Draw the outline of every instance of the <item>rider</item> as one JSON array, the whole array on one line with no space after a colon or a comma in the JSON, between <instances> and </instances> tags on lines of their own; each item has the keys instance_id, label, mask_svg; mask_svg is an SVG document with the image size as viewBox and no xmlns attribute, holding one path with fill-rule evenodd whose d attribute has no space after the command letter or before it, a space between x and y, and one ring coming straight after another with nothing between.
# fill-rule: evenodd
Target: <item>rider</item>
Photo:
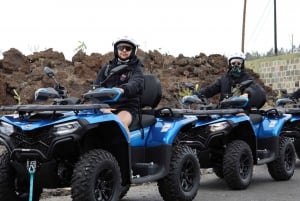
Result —
<instances>
[{"instance_id":1,"label":"rider","mask_svg":"<svg viewBox=\"0 0 300 201\"><path fill-rule=\"evenodd\" d=\"M94 84L109 88L114 87L119 88L122 94L120 100L116 103L110 103L111 108L109 109L101 110L105 113L110 113L112 112L118 115L121 121L127 130L129 136L130 136L129 127L137 115L139 106L139 97L142 93L144 84L143 69L144 65L143 64L136 54L138 47L138 45L135 40L127 36L118 38L113 44L114 58L101 68L97 76ZM126 65L125 69L109 77L108 76L111 70L120 65Z\"/></svg>"},{"instance_id":2,"label":"rider","mask_svg":"<svg viewBox=\"0 0 300 201\"><path fill-rule=\"evenodd\" d=\"M219 93L220 93L220 101L231 96L240 96L248 98L249 100L246 110L254 107L259 109L264 105L266 101L266 97L264 89L258 84L253 81L250 85L241 91L239 88L240 83L247 80L254 80L250 76L245 69L245 62L246 58L243 53L236 53L229 56L228 59L228 70L226 74L221 76L210 85L195 92L194 94L198 96L198 97L203 96L209 98Z\"/></svg>"},{"instance_id":3,"label":"rider","mask_svg":"<svg viewBox=\"0 0 300 201\"><path fill-rule=\"evenodd\" d=\"M296 90L291 94L290 95L289 97L291 98L298 99L300 98L300 88Z\"/></svg>"}]
</instances>

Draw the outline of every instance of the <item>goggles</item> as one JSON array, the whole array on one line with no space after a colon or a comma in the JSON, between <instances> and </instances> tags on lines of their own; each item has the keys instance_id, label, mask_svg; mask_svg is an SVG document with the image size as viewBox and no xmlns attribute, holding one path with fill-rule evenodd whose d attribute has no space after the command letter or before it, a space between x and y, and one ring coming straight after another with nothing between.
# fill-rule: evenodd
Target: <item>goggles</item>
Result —
<instances>
[{"instance_id":1,"label":"goggles","mask_svg":"<svg viewBox=\"0 0 300 201\"><path fill-rule=\"evenodd\" d=\"M230 62L231 66L241 66L243 64L240 62L231 62L231 64Z\"/></svg>"},{"instance_id":2,"label":"goggles","mask_svg":"<svg viewBox=\"0 0 300 201\"><path fill-rule=\"evenodd\" d=\"M132 49L132 47L130 46L124 45L121 45L117 46L117 49L120 51L125 51L123 50L127 51L131 51Z\"/></svg>"}]
</instances>

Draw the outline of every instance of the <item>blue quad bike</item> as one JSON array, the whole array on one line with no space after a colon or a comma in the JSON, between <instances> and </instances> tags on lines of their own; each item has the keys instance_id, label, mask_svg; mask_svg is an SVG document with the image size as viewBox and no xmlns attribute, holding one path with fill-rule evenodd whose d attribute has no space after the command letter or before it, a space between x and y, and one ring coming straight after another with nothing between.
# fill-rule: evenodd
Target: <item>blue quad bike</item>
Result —
<instances>
[{"instance_id":1,"label":"blue quad bike","mask_svg":"<svg viewBox=\"0 0 300 201\"><path fill-rule=\"evenodd\" d=\"M37 90L35 94L36 100L49 100L53 99L53 103L24 105L1 106L0 111L8 113L0 118L0 143L6 147L7 151L0 156L0 200L11 201L38 201L44 188L50 189L54 188L71 187L71 196L73 201L115 201L123 198L132 184L140 184L148 182L157 182L160 194L165 201L190 201L194 199L198 191L200 180L200 164L195 150L183 143L177 143L179 134L185 133L193 127L198 120L196 116L184 115L164 116L160 109L155 109L161 98L161 88L160 81L153 75L145 75L145 89L141 99L141 110L137 121L130 126L131 135L130 140L123 125L115 114L103 114L100 109L109 107L110 102L117 101L120 96L120 91L114 88L110 89L98 87L84 94L82 98L68 98L66 91L56 80L53 71L46 66L44 72L56 81L56 86L52 88L42 88ZM117 70L121 70L127 66L121 67Z\"/></svg>"},{"instance_id":2,"label":"blue quad bike","mask_svg":"<svg viewBox=\"0 0 300 201\"><path fill-rule=\"evenodd\" d=\"M196 150L202 168L212 168L216 176L225 180L229 188L237 190L246 189L251 182L253 174L254 165L267 165L269 173L274 180L279 181L289 180L293 176L295 167L296 155L291 133L299 135L299 131L292 130L289 125L293 118L292 115L283 112L277 108L251 110L246 116L246 111L242 108L247 105L248 99L241 97L231 97L223 101L218 105L207 105L207 99L190 96L185 99L189 103L197 103L201 106L195 110L188 109L183 113L197 116L198 120L194 127L189 134L184 133L178 140L179 144L187 145Z\"/></svg>"},{"instance_id":3,"label":"blue quad bike","mask_svg":"<svg viewBox=\"0 0 300 201\"><path fill-rule=\"evenodd\" d=\"M295 148L298 158L300 158L300 105L298 99L290 95L292 94L288 94L284 91L285 93L282 94L286 95L276 100L275 105L275 107L283 113L290 114L292 115L292 117L288 122L285 128L284 128L288 134L293 140Z\"/></svg>"}]
</instances>

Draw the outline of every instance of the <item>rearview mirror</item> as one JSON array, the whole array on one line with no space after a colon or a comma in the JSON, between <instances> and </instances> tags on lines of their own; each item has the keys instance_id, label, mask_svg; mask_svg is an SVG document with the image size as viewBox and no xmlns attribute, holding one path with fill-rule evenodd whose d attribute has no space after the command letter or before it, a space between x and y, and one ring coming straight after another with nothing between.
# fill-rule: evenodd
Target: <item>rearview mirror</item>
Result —
<instances>
[{"instance_id":1,"label":"rearview mirror","mask_svg":"<svg viewBox=\"0 0 300 201\"><path fill-rule=\"evenodd\" d=\"M44 66L44 71L48 77L52 78L55 77L54 72L52 69L46 66L45 68Z\"/></svg>"}]
</instances>

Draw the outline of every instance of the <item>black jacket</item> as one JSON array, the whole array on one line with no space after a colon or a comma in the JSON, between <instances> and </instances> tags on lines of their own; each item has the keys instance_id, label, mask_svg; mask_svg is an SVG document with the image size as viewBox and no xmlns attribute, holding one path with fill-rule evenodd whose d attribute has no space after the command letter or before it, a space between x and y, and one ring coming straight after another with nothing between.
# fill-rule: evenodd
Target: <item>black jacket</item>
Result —
<instances>
[{"instance_id":1,"label":"black jacket","mask_svg":"<svg viewBox=\"0 0 300 201\"><path fill-rule=\"evenodd\" d=\"M144 83L143 68L144 66L140 60L135 56L130 60L130 61L126 63L127 67L123 70L113 75L106 80L105 80L109 74L110 70L120 65L122 65L116 58L112 60L107 64L101 68L97 76L94 84L109 88L114 87L118 87L124 89L124 93L121 97L118 103L113 103L109 105L113 108L119 109L127 109L131 111L137 112L139 105L139 96L143 93Z\"/></svg>"},{"instance_id":2,"label":"black jacket","mask_svg":"<svg viewBox=\"0 0 300 201\"><path fill-rule=\"evenodd\" d=\"M293 92L290 96L291 97L297 99L299 99L300 97L300 89L297 89L297 90Z\"/></svg>"},{"instance_id":3,"label":"black jacket","mask_svg":"<svg viewBox=\"0 0 300 201\"><path fill-rule=\"evenodd\" d=\"M220 101L227 97L232 95L232 90L231 92L232 86L233 86L247 80L253 80L250 76L250 75L246 73L244 69L243 68L240 77L236 78L234 78L228 73L220 77L210 85L199 90L199 91L195 92L196 95L200 96L202 95L208 98L220 93ZM258 84L253 81L251 85L244 89L241 93L246 93L248 94L249 102L247 108L255 107L259 109L260 108L265 104L266 100L265 90Z\"/></svg>"}]
</instances>

